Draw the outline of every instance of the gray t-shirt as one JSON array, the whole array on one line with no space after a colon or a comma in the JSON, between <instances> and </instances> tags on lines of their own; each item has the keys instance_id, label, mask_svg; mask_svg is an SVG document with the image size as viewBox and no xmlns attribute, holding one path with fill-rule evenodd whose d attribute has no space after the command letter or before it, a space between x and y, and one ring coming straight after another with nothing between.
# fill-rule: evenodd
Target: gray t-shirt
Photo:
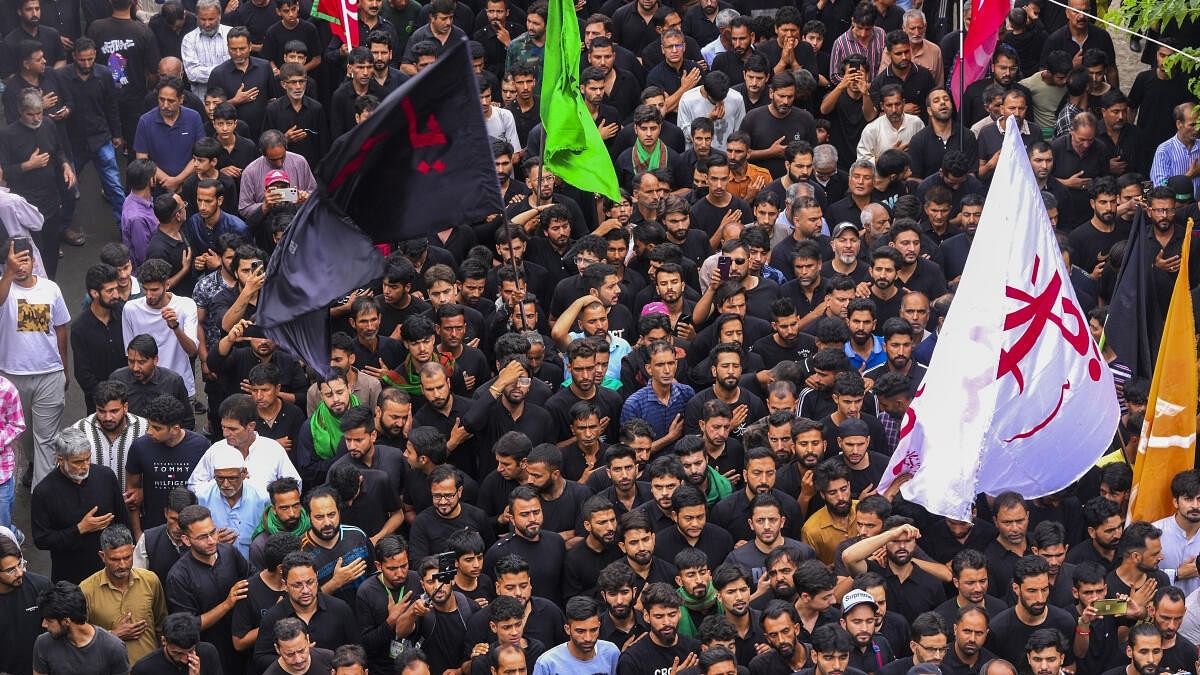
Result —
<instances>
[{"instance_id":1,"label":"gray t-shirt","mask_svg":"<svg viewBox=\"0 0 1200 675\"><path fill-rule=\"evenodd\" d=\"M56 639L47 633L42 633L35 641L33 657L33 668L35 672L47 675L126 675L130 670L127 651L124 642L106 630L96 626L94 639L87 645L78 649L66 639Z\"/></svg>"}]
</instances>

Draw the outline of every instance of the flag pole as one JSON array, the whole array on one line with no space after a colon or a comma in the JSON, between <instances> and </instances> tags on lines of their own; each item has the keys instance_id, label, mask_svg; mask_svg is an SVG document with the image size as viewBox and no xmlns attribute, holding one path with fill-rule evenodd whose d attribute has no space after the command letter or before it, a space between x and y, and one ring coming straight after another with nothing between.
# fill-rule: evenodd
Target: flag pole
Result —
<instances>
[{"instance_id":1,"label":"flag pole","mask_svg":"<svg viewBox=\"0 0 1200 675\"><path fill-rule=\"evenodd\" d=\"M350 19L347 4L347 0L340 0L339 4L341 11L341 15L342 26L346 44L349 50L356 47L351 37Z\"/></svg>"},{"instance_id":2,"label":"flag pole","mask_svg":"<svg viewBox=\"0 0 1200 675\"><path fill-rule=\"evenodd\" d=\"M1194 56L1177 48L1144 34L1106 20L1100 17L1082 10L1072 8L1066 3L1059 0L1046 0L1049 2L1062 8L1077 12L1092 20L1127 34L1131 36L1140 38L1160 47L1166 48L1175 54L1180 55L1192 61L1200 63L1200 57Z\"/></svg>"},{"instance_id":3,"label":"flag pole","mask_svg":"<svg viewBox=\"0 0 1200 675\"><path fill-rule=\"evenodd\" d=\"M965 152L965 120L962 109L965 104L965 74L964 67L965 27L965 12L966 3L960 2L958 6L958 23L959 41L957 57L958 65L958 81L959 105L958 116L960 143L960 152ZM973 0L966 0L967 4Z\"/></svg>"}]
</instances>

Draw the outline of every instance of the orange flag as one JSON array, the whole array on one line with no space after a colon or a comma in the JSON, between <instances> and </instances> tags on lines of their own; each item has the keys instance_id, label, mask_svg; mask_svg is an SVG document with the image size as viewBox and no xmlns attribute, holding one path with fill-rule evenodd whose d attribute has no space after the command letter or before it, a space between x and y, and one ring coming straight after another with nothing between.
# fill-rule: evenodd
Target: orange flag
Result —
<instances>
[{"instance_id":1,"label":"orange flag","mask_svg":"<svg viewBox=\"0 0 1200 675\"><path fill-rule=\"evenodd\" d=\"M1175 283L1159 348L1134 470L1134 477L1130 500L1129 521L1156 521L1175 512L1169 484L1176 473L1194 468L1196 440L1197 391L1196 338L1188 274L1189 256L1193 222L1189 220L1182 248L1180 266Z\"/></svg>"}]
</instances>

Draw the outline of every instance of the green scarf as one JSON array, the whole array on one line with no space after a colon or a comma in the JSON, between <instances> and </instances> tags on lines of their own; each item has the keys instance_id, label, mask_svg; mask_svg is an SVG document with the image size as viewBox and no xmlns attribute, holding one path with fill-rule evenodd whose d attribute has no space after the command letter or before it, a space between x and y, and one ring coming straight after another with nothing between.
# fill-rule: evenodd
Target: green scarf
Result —
<instances>
[{"instance_id":1,"label":"green scarf","mask_svg":"<svg viewBox=\"0 0 1200 675\"><path fill-rule=\"evenodd\" d=\"M635 170L644 171L648 171L660 168L666 163L666 148L660 138L650 150L645 150L640 142L635 141L633 162Z\"/></svg>"},{"instance_id":2,"label":"green scarf","mask_svg":"<svg viewBox=\"0 0 1200 675\"><path fill-rule=\"evenodd\" d=\"M680 614L677 630L679 634L688 637L695 637L698 628L692 617L692 612L702 615L706 614L717 604L717 595L714 585L710 582L703 597L697 598L688 593L682 586L676 589L681 598L684 610Z\"/></svg>"},{"instance_id":3,"label":"green scarf","mask_svg":"<svg viewBox=\"0 0 1200 675\"><path fill-rule=\"evenodd\" d=\"M710 506L730 495L733 489L731 481L710 465L707 470L708 488L706 500Z\"/></svg>"},{"instance_id":4,"label":"green scarf","mask_svg":"<svg viewBox=\"0 0 1200 675\"><path fill-rule=\"evenodd\" d=\"M324 459L332 458L342 438L342 432L340 428L340 418L334 415L323 400L318 406L310 419L310 428L313 439L314 451L319 458ZM359 401L352 392L350 399L350 407L359 406Z\"/></svg>"},{"instance_id":5,"label":"green scarf","mask_svg":"<svg viewBox=\"0 0 1200 675\"><path fill-rule=\"evenodd\" d=\"M269 505L264 511L259 523L252 535L252 539L260 534L264 532L273 535L285 530L283 524L277 517L272 508ZM311 522L306 510L301 506L301 511L300 520L296 528L288 532L299 538L310 528Z\"/></svg>"},{"instance_id":6,"label":"green scarf","mask_svg":"<svg viewBox=\"0 0 1200 675\"><path fill-rule=\"evenodd\" d=\"M419 370L413 368L411 357L406 357L401 365L403 372L396 370L389 370L381 378L383 384L399 389L413 396L421 396L421 390ZM445 368L447 379L453 375L456 365L456 359L447 352L435 351L434 359Z\"/></svg>"}]
</instances>

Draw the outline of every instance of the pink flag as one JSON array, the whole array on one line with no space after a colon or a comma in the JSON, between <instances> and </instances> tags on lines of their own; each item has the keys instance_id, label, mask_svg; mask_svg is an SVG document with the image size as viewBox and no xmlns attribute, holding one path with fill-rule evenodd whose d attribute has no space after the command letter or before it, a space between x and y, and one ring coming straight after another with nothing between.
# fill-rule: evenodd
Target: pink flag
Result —
<instances>
[{"instance_id":1,"label":"pink flag","mask_svg":"<svg viewBox=\"0 0 1200 675\"><path fill-rule=\"evenodd\" d=\"M961 109L962 105L960 98L960 76L963 89L983 77L989 72L990 62L997 43L999 33L1012 6L1011 0L972 0L969 28L966 33L962 50L956 60L950 86L956 108Z\"/></svg>"},{"instance_id":2,"label":"pink flag","mask_svg":"<svg viewBox=\"0 0 1200 675\"><path fill-rule=\"evenodd\" d=\"M1105 453L1120 418L1112 376L1088 330L1087 319L1079 306L1020 135L1008 132L962 278L923 383L902 423L900 440L878 487L881 494L902 474L912 474L912 480L901 487L902 494L933 513L967 521L975 494L1013 490L1030 499L1054 493L1075 481Z\"/></svg>"}]
</instances>

